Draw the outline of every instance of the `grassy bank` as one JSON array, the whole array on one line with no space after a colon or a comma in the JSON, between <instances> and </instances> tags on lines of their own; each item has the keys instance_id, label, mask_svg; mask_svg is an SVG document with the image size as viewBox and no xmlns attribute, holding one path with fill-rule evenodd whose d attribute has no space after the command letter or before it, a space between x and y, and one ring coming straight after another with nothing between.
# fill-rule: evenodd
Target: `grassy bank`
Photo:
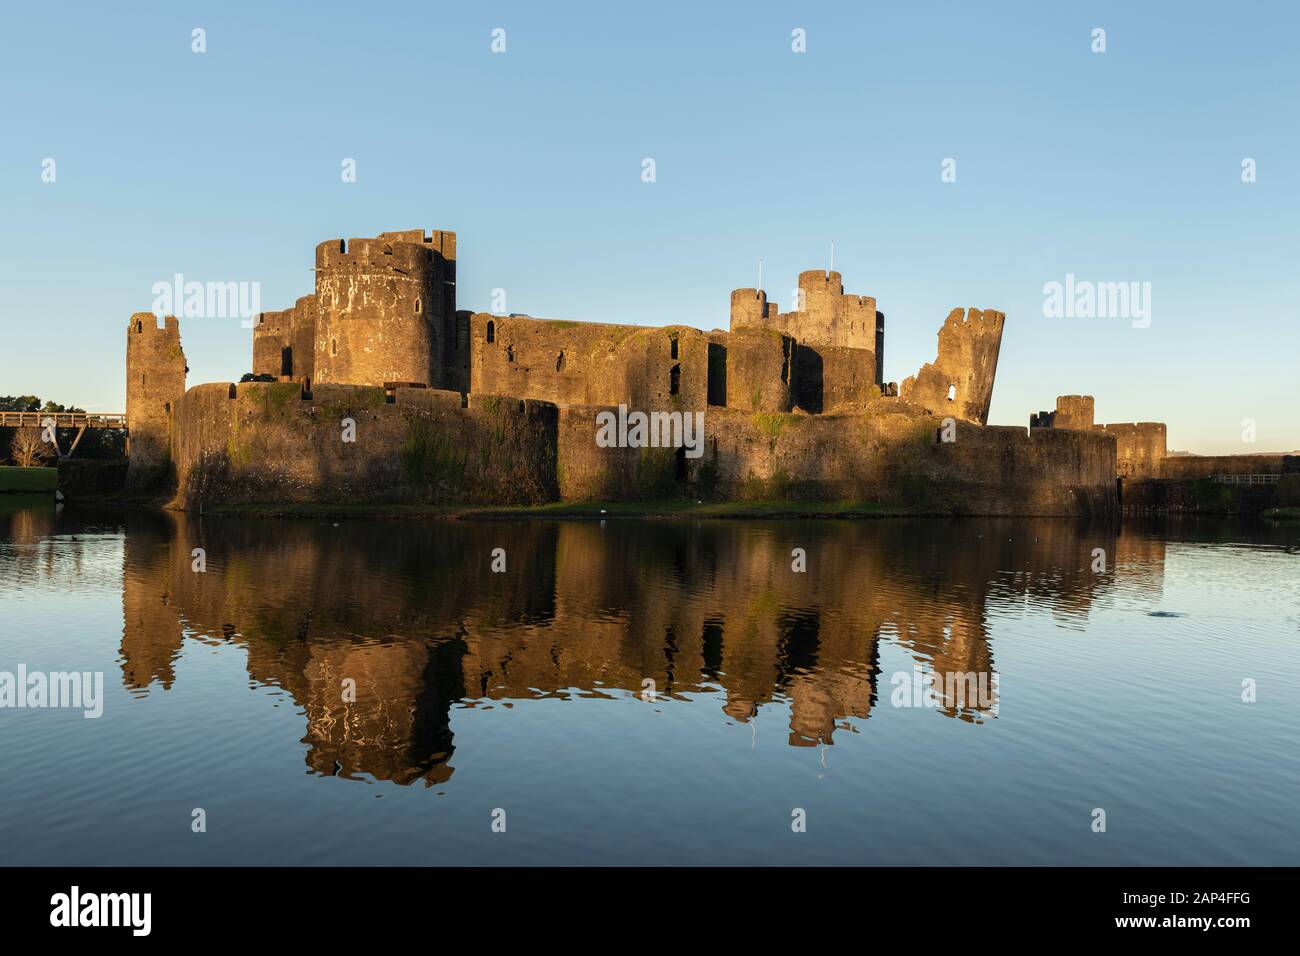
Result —
<instances>
[{"instance_id":1,"label":"grassy bank","mask_svg":"<svg viewBox=\"0 0 1300 956\"><path fill-rule=\"evenodd\" d=\"M57 467L37 467L25 468L13 466L0 466L0 493L46 493L53 494L57 488L58 474Z\"/></svg>"},{"instance_id":2,"label":"grassy bank","mask_svg":"<svg viewBox=\"0 0 1300 956\"><path fill-rule=\"evenodd\" d=\"M1295 520L1300 521L1300 507L1280 507L1269 509L1263 513L1264 517L1286 520Z\"/></svg>"},{"instance_id":3,"label":"grassy bank","mask_svg":"<svg viewBox=\"0 0 1300 956\"><path fill-rule=\"evenodd\" d=\"M608 519L613 518L815 518L820 517L869 518L929 514L925 512L861 502L795 502L791 501L753 502L700 502L686 499L628 502L590 503L556 502L533 506L465 506L322 504L244 504L216 506L204 509L204 515L259 517L341 518L433 518L456 519L562 518Z\"/></svg>"}]
</instances>

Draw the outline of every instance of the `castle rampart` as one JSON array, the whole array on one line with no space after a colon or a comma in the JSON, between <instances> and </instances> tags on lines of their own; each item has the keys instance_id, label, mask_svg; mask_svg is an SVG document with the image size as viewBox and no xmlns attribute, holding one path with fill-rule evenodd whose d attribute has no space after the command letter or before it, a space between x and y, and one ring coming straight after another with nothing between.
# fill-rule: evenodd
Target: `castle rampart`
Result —
<instances>
[{"instance_id":1,"label":"castle rampart","mask_svg":"<svg viewBox=\"0 0 1300 956\"><path fill-rule=\"evenodd\" d=\"M556 409L551 404L477 394L466 408L459 393L425 388L396 388L391 403L382 387L318 384L307 399L300 386L290 383L214 383L191 388L176 407L173 447L178 479L177 506L191 508L202 502L438 502L524 504L555 500L558 494L555 477Z\"/></svg>"}]
</instances>

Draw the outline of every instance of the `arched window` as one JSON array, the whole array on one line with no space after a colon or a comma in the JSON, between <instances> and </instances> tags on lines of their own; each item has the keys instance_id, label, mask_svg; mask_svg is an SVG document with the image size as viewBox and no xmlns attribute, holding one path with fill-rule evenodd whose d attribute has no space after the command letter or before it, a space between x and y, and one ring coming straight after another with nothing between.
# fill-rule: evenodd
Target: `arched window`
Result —
<instances>
[{"instance_id":1,"label":"arched window","mask_svg":"<svg viewBox=\"0 0 1300 956\"><path fill-rule=\"evenodd\" d=\"M948 389L947 396L948 401L954 401L956 394L956 384L950 384Z\"/></svg>"},{"instance_id":2,"label":"arched window","mask_svg":"<svg viewBox=\"0 0 1300 956\"><path fill-rule=\"evenodd\" d=\"M495 334L495 322L489 319L486 329L486 341L490 344L494 342Z\"/></svg>"}]
</instances>

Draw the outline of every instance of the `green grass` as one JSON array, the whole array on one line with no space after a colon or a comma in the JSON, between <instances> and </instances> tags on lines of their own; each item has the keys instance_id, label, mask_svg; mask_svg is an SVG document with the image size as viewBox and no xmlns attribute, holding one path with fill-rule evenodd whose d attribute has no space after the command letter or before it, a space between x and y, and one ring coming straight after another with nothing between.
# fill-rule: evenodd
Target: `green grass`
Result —
<instances>
[{"instance_id":1,"label":"green grass","mask_svg":"<svg viewBox=\"0 0 1300 956\"><path fill-rule=\"evenodd\" d=\"M13 466L0 466L0 493L16 492L23 493L54 492L57 487L57 467L40 467L24 468Z\"/></svg>"}]
</instances>

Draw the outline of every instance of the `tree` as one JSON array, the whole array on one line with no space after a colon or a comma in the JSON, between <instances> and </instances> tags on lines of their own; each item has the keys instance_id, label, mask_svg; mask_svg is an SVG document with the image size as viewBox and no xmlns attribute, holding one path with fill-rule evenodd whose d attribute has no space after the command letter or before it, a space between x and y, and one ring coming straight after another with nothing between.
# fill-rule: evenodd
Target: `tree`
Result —
<instances>
[{"instance_id":1,"label":"tree","mask_svg":"<svg viewBox=\"0 0 1300 956\"><path fill-rule=\"evenodd\" d=\"M15 430L11 443L10 449L12 457L16 464L24 468L37 466L50 456L51 452L47 444L42 439L40 430L33 427L23 427Z\"/></svg>"},{"instance_id":2,"label":"tree","mask_svg":"<svg viewBox=\"0 0 1300 956\"><path fill-rule=\"evenodd\" d=\"M37 396L28 395L24 396L0 396L0 411L31 412L39 411L41 406L40 400Z\"/></svg>"}]
</instances>

